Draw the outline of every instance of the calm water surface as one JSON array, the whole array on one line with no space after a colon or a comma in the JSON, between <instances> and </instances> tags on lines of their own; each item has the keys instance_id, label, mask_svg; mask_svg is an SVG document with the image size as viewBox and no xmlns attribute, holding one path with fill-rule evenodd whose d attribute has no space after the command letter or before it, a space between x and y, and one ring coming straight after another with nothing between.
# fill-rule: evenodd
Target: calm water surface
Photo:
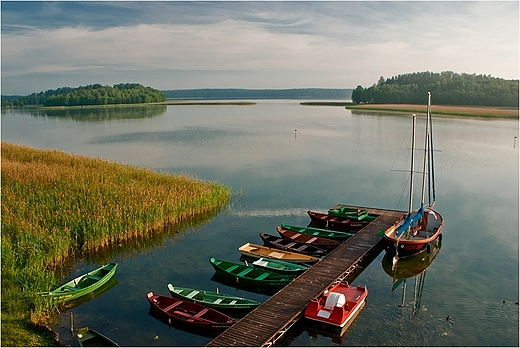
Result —
<instances>
[{"instance_id":1,"label":"calm water surface","mask_svg":"<svg viewBox=\"0 0 520 348\"><path fill-rule=\"evenodd\" d=\"M231 207L208 223L176 232L172 229L130 246L122 246L102 255L92 255L76 266L66 280L109 261L119 262L116 285L92 300L63 313L56 327L65 343L74 345L69 329L70 313L74 315L75 327L88 326L103 332L123 346L203 346L210 338L171 328L150 316L146 295L148 291L168 295L167 284L212 290L218 287L220 291L263 301L269 296L237 289L212 281L213 271L208 259L213 257L239 261L238 247L247 242L261 243L258 232L276 233L276 226L283 222L296 225L308 225L307 209L323 211L338 203L403 210L407 208L407 175L400 171L408 169L411 116L355 113L340 107L303 107L296 101L260 101L254 106L164 106L153 108L125 108L112 111L100 110L57 112L2 112L2 141L99 157L164 172L185 173L200 179L228 184L235 193ZM445 219L442 248L426 272L419 277L408 278L405 284L392 291L393 279L383 268L384 252L375 259L354 282L366 284L369 290L368 304L342 340L302 331L290 344L296 346L358 345L363 346L519 346L519 270L518 141L514 147L514 137L518 135L518 120L490 120L437 117L433 116L437 166L437 209ZM418 121L422 130L422 116Z\"/></svg>"}]
</instances>

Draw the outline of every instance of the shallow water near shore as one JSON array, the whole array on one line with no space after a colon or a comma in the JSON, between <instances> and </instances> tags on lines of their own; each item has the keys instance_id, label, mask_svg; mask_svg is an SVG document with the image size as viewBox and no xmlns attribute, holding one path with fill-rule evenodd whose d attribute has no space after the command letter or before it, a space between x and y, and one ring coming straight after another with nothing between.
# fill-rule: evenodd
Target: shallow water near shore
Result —
<instances>
[{"instance_id":1,"label":"shallow water near shore","mask_svg":"<svg viewBox=\"0 0 520 348\"><path fill-rule=\"evenodd\" d=\"M212 221L198 227L169 227L150 240L114 248L111 253L88 256L63 282L109 261L118 262L117 283L93 299L63 312L55 328L65 344L76 345L69 330L71 314L76 328L88 326L105 334L122 346L204 346L211 338L172 328L149 315L147 291L168 295L167 284L213 290L264 301L268 295L241 290L212 280L214 272L209 262L210 257L239 261L238 247L247 242L260 243L259 231L277 235L276 226L282 223L306 226L309 222L306 210L325 211L337 203L391 209L407 209L407 176L410 141L411 115L394 113L387 115L353 112L342 107L302 106L291 100L262 100L251 106L221 105L167 106L151 109L121 108L114 115L106 109L64 114L41 111L2 111L2 141L98 157L164 172L181 173L231 186L235 193L231 205ZM392 291L393 279L384 269L385 253L381 253L353 282L367 285L369 292L367 304L342 341L304 330L287 344L298 346L515 346L519 345L519 326L518 147L518 120L492 120L440 117L434 116L434 138L436 150L437 209L445 219L442 248L424 274L409 279ZM419 116L417 140L421 138L423 119Z\"/></svg>"}]
</instances>

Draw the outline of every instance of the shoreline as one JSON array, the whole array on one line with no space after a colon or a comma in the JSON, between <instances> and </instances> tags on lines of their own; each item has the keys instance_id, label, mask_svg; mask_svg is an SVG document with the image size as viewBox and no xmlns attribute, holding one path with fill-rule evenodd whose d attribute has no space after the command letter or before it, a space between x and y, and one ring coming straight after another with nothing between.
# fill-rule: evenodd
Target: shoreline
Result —
<instances>
[{"instance_id":1,"label":"shoreline","mask_svg":"<svg viewBox=\"0 0 520 348\"><path fill-rule=\"evenodd\" d=\"M160 234L165 225L181 226L188 224L198 225L212 219L227 206L232 195L232 188L215 182L210 182L175 173L163 173L98 158L72 154L57 150L44 150L16 144L2 142L2 282L2 343L6 346L56 346L57 335L51 328L56 308L52 307L40 296L40 292L52 289L64 281L58 272L88 254L96 254L113 246L135 248L133 243L137 240Z\"/></svg>"},{"instance_id":2,"label":"shoreline","mask_svg":"<svg viewBox=\"0 0 520 348\"><path fill-rule=\"evenodd\" d=\"M470 117L477 118L504 118L508 119L515 118L519 118L519 109L511 107L476 106L444 105L432 105L432 112L437 115ZM351 102L334 102L321 101L317 102L301 102L300 105L307 106L337 106L344 107L349 110L363 112L372 112L415 113L426 113L426 106L418 104L355 104Z\"/></svg>"},{"instance_id":3,"label":"shoreline","mask_svg":"<svg viewBox=\"0 0 520 348\"><path fill-rule=\"evenodd\" d=\"M519 118L519 108L501 107L477 106L464 106L432 105L432 113L437 115L473 117L496 118ZM353 104L344 107L349 110L368 112L379 112L383 111L388 112L401 112L426 113L426 108L424 105L408 104Z\"/></svg>"}]
</instances>

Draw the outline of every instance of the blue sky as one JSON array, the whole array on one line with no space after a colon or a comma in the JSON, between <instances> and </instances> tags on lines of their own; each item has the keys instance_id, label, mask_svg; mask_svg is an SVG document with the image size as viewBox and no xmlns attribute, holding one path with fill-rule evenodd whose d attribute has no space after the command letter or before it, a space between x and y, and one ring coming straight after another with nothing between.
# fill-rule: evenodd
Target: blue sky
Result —
<instances>
[{"instance_id":1,"label":"blue sky","mask_svg":"<svg viewBox=\"0 0 520 348\"><path fill-rule=\"evenodd\" d=\"M386 78L406 73L424 71L486 74L507 79L519 79L519 1L441 2L411 1L396 2L355 1L312 2L308 1L227 2L129 1L102 2L80 1L52 2L1 1L1 93L5 95L18 94L24 95L65 86L75 87L95 83L110 85L123 82L134 82L160 89L223 88L354 88L358 85L369 87L382 76Z\"/></svg>"}]
</instances>

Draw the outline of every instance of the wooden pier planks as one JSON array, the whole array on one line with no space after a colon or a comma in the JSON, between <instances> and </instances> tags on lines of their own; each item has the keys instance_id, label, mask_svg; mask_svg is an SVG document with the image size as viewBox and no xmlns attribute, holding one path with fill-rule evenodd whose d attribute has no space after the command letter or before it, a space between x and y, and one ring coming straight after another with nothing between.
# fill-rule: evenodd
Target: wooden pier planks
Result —
<instances>
[{"instance_id":1,"label":"wooden pier planks","mask_svg":"<svg viewBox=\"0 0 520 348\"><path fill-rule=\"evenodd\" d=\"M338 280L346 278L356 267L363 257L377 247L380 253L382 249L382 237L379 232L387 229L404 213L400 211L373 209L368 207L369 213L380 215L377 219L350 238L287 286L282 289L231 327L211 341L207 346L230 347L234 346L249 347L260 347L273 345L294 322L301 316L309 301L320 294L328 287ZM363 209L368 208L353 207Z\"/></svg>"}]
</instances>

